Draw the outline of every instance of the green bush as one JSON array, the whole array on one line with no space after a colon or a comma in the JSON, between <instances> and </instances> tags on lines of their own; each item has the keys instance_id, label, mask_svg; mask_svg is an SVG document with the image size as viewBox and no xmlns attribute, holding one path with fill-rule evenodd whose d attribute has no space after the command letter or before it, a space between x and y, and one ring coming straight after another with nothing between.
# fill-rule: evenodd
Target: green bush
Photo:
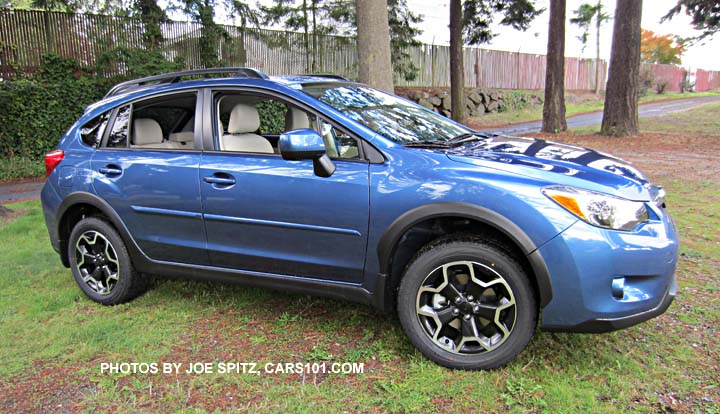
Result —
<instances>
[{"instance_id":1,"label":"green bush","mask_svg":"<svg viewBox=\"0 0 720 414\"><path fill-rule=\"evenodd\" d=\"M94 68L84 68L77 61L53 55L44 56L43 63L36 73L22 76L12 81L0 82L0 157L24 157L41 160L46 153L55 148L61 136L82 114L86 106L102 98L112 85L127 79L165 72L175 71L182 68L182 62L169 62L158 52L135 49L118 48L104 53ZM125 68L128 72L124 76L109 78L102 76L109 68L119 66Z\"/></svg>"},{"instance_id":2,"label":"green bush","mask_svg":"<svg viewBox=\"0 0 720 414\"><path fill-rule=\"evenodd\" d=\"M56 146L59 139L62 135L83 112L86 106L102 97L103 91L98 86L98 82L92 77L84 76L76 62L50 55L45 57L44 63L35 74L0 83L0 155L7 157L17 156L42 159L43 155Z\"/></svg>"}]
</instances>

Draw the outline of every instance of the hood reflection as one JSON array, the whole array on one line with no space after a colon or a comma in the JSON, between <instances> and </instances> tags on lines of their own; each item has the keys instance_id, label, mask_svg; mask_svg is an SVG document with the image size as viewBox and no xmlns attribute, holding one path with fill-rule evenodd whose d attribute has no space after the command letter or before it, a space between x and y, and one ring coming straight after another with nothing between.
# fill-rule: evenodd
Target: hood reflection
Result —
<instances>
[{"instance_id":1,"label":"hood reflection","mask_svg":"<svg viewBox=\"0 0 720 414\"><path fill-rule=\"evenodd\" d=\"M642 184L648 183L646 179L642 173L624 160L587 148L538 139L495 135L489 135L465 145L447 150L449 155L459 155L536 168L566 175L576 175L579 169L591 169L615 174Z\"/></svg>"}]
</instances>

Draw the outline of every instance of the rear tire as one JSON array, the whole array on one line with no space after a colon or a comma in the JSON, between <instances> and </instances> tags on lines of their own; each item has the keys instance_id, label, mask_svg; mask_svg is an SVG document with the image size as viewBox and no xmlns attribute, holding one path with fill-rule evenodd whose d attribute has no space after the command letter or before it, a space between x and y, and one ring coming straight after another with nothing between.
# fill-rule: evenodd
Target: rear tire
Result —
<instances>
[{"instance_id":1,"label":"rear tire","mask_svg":"<svg viewBox=\"0 0 720 414\"><path fill-rule=\"evenodd\" d=\"M82 220L76 224L71 233L68 244L68 256L72 272L79 287L89 298L104 305L115 305L129 301L143 293L146 289L146 279L134 269L126 247L118 232L106 221L96 217L90 217Z\"/></svg>"},{"instance_id":2,"label":"rear tire","mask_svg":"<svg viewBox=\"0 0 720 414\"><path fill-rule=\"evenodd\" d=\"M432 361L449 368L468 370L493 369L501 367L516 357L527 345L535 331L538 313L535 296L528 278L520 264L504 250L491 243L470 236L445 238L431 243L419 251L406 268L398 293L398 314L402 327L413 345Z\"/></svg>"}]
</instances>

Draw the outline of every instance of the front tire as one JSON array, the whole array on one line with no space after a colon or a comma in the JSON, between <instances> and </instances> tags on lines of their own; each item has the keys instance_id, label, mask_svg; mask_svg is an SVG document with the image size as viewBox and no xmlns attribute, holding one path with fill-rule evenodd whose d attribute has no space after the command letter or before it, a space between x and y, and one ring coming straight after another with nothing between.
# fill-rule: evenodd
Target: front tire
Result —
<instances>
[{"instance_id":1,"label":"front tire","mask_svg":"<svg viewBox=\"0 0 720 414\"><path fill-rule=\"evenodd\" d=\"M108 222L96 217L90 217L82 220L76 224L71 233L68 244L68 256L72 272L79 287L92 300L105 305L114 305L126 302L142 294L146 289L146 279L134 269L124 242L118 233Z\"/></svg>"},{"instance_id":2,"label":"front tire","mask_svg":"<svg viewBox=\"0 0 720 414\"><path fill-rule=\"evenodd\" d=\"M538 311L535 297L528 278L520 264L507 252L491 243L469 237L459 238L446 238L431 243L419 251L406 268L398 293L398 312L401 325L412 343L428 358L443 366L455 369L474 370L499 368L515 358L527 345L535 332Z\"/></svg>"}]
</instances>

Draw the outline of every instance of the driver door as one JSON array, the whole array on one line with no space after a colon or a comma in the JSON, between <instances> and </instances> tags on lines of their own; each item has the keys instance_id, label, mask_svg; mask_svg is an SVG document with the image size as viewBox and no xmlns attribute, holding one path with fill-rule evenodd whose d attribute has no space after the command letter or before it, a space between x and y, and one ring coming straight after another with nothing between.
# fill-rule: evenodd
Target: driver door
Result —
<instances>
[{"instance_id":1,"label":"driver door","mask_svg":"<svg viewBox=\"0 0 720 414\"><path fill-rule=\"evenodd\" d=\"M277 152L277 128L298 129L296 106L273 97L245 92L226 92L216 91L213 96L213 120L212 137L214 149L203 153L200 165L201 197L211 265L238 270L360 283L363 276L369 217L369 164L358 155L353 159L334 158L337 169L332 176L325 178L314 175L312 161L286 161ZM306 113L309 125L317 130L322 130L314 115ZM343 146L348 147L350 137L345 134ZM267 139L272 150L260 142Z\"/></svg>"}]
</instances>

